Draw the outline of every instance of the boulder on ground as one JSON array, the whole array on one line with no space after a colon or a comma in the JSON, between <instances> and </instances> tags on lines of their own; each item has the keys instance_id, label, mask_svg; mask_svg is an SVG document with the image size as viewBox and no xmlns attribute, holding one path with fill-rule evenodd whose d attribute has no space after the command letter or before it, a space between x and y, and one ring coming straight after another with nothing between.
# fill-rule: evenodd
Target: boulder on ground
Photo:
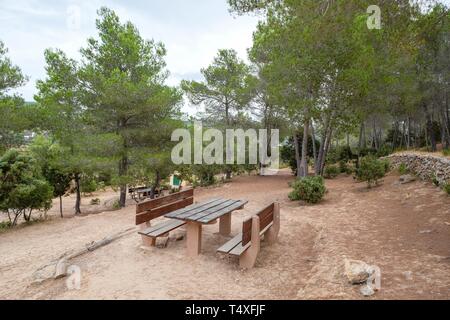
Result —
<instances>
[{"instance_id":1,"label":"boulder on ground","mask_svg":"<svg viewBox=\"0 0 450 320\"><path fill-rule=\"evenodd\" d=\"M162 249L167 247L169 239L168 235L167 237L158 237L156 240L156 247Z\"/></svg>"},{"instance_id":2,"label":"boulder on ground","mask_svg":"<svg viewBox=\"0 0 450 320\"><path fill-rule=\"evenodd\" d=\"M352 260L346 259L344 265L345 263L345 274L351 284L361 284L365 282L366 282L373 272L373 268L365 262L357 260Z\"/></svg>"}]
</instances>

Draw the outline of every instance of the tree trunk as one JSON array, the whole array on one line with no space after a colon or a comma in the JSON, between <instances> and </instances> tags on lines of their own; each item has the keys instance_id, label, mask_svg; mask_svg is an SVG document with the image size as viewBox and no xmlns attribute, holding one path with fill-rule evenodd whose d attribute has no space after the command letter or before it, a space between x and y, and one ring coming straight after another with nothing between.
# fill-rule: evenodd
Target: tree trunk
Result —
<instances>
[{"instance_id":1,"label":"tree trunk","mask_svg":"<svg viewBox=\"0 0 450 320\"><path fill-rule=\"evenodd\" d=\"M119 164L119 177L123 178L123 177L127 175L128 171L128 158L125 154L120 161ZM126 203L127 189L127 185L123 183L121 183L120 188L120 195L119 204L121 208L125 207Z\"/></svg>"},{"instance_id":2,"label":"tree trunk","mask_svg":"<svg viewBox=\"0 0 450 320\"><path fill-rule=\"evenodd\" d=\"M80 178L80 174L78 173L76 173L74 179L75 179L76 189L76 197L75 210L75 214L81 214L81 208L80 210L81 202L81 195Z\"/></svg>"},{"instance_id":3,"label":"tree trunk","mask_svg":"<svg viewBox=\"0 0 450 320\"><path fill-rule=\"evenodd\" d=\"M155 182L151 189L151 193L150 198L153 199L154 199L156 194L156 190L159 188L160 184L160 172L158 171L156 171L155 180Z\"/></svg>"},{"instance_id":4,"label":"tree trunk","mask_svg":"<svg viewBox=\"0 0 450 320\"><path fill-rule=\"evenodd\" d=\"M63 218L63 214L62 203L62 197L60 194L59 198L60 206L60 214L61 218Z\"/></svg>"},{"instance_id":5,"label":"tree trunk","mask_svg":"<svg viewBox=\"0 0 450 320\"><path fill-rule=\"evenodd\" d=\"M408 115L407 121L408 125L407 126L408 130L407 128L407 149L409 150L411 146L411 119Z\"/></svg>"},{"instance_id":6,"label":"tree trunk","mask_svg":"<svg viewBox=\"0 0 450 320\"><path fill-rule=\"evenodd\" d=\"M302 151L301 155L300 174L301 177L307 177L308 175L308 146L309 128L309 124L310 120L309 119L304 121L304 130L303 134Z\"/></svg>"},{"instance_id":7,"label":"tree trunk","mask_svg":"<svg viewBox=\"0 0 450 320\"><path fill-rule=\"evenodd\" d=\"M332 137L332 133L333 131L330 125L326 139L326 141L323 156L321 162L320 169L320 173L323 174L325 166L326 161L326 157L329 151L331 143Z\"/></svg>"},{"instance_id":8,"label":"tree trunk","mask_svg":"<svg viewBox=\"0 0 450 320\"><path fill-rule=\"evenodd\" d=\"M329 116L328 115L326 119L325 119L323 135L320 142L319 151L318 157L315 169L316 175L322 175L322 163L325 156L325 152L328 134L329 129L330 125L330 121L331 117Z\"/></svg>"},{"instance_id":9,"label":"tree trunk","mask_svg":"<svg viewBox=\"0 0 450 320\"><path fill-rule=\"evenodd\" d=\"M433 126L432 118L428 107L426 103L424 101L423 106L423 108L425 112L427 125L427 130L430 142L432 152L436 152L437 151L436 138Z\"/></svg>"},{"instance_id":10,"label":"tree trunk","mask_svg":"<svg viewBox=\"0 0 450 320\"><path fill-rule=\"evenodd\" d=\"M365 123L364 120L361 124L359 138L359 142L358 147L359 145L359 150L365 149L366 147L365 130Z\"/></svg>"},{"instance_id":11,"label":"tree trunk","mask_svg":"<svg viewBox=\"0 0 450 320\"><path fill-rule=\"evenodd\" d=\"M300 172L301 162L299 146L299 141L297 132L295 132L294 135L294 145L295 151L296 163L297 167L296 172L297 177L299 178L301 177Z\"/></svg>"},{"instance_id":12,"label":"tree trunk","mask_svg":"<svg viewBox=\"0 0 450 320\"><path fill-rule=\"evenodd\" d=\"M317 165L317 148L316 144L315 131L314 126L312 120L310 124L311 130L312 145L313 149L314 165L315 168ZM316 173L317 175L317 172Z\"/></svg>"}]
</instances>

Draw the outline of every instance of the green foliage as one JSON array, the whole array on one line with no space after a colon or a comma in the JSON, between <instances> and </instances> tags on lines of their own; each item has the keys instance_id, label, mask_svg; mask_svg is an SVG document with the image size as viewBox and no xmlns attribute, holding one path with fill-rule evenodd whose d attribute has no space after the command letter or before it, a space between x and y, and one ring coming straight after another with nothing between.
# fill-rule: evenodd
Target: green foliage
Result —
<instances>
[{"instance_id":1,"label":"green foliage","mask_svg":"<svg viewBox=\"0 0 450 320\"><path fill-rule=\"evenodd\" d=\"M255 84L255 79L251 74L251 70L238 56L236 50L219 50L219 51L212 64L205 69L200 70L206 82L187 81L183 81L181 85L183 89L187 94L192 104L197 105L204 104L206 108L206 112L203 119L221 127L225 125L229 126L238 119L242 112L247 108L253 97L253 92Z\"/></svg>"},{"instance_id":2,"label":"green foliage","mask_svg":"<svg viewBox=\"0 0 450 320\"><path fill-rule=\"evenodd\" d=\"M281 145L280 150L280 160L285 163L288 164L294 174L298 173L297 172L297 164L295 152L295 146L293 137L289 137L286 142ZM313 142L312 137L308 137L308 144L307 153L310 158L313 158L314 154L313 153ZM301 131L298 135L299 147L299 151L301 155L302 150L302 146L303 134ZM318 146L320 142L316 141L316 146Z\"/></svg>"},{"instance_id":3,"label":"green foliage","mask_svg":"<svg viewBox=\"0 0 450 320\"><path fill-rule=\"evenodd\" d=\"M407 164L401 163L398 168L398 171L400 175L404 175L410 172L409 171L409 170L406 165Z\"/></svg>"},{"instance_id":4,"label":"green foliage","mask_svg":"<svg viewBox=\"0 0 450 320\"><path fill-rule=\"evenodd\" d=\"M450 149L443 149L442 152L444 156L450 156Z\"/></svg>"},{"instance_id":5,"label":"green foliage","mask_svg":"<svg viewBox=\"0 0 450 320\"><path fill-rule=\"evenodd\" d=\"M23 75L21 69L17 66L15 66L7 56L8 51L3 42L0 40L0 154L8 149L8 148L21 146L24 142L23 131L31 125L28 118L29 110L20 96L8 94L11 89L15 89L25 84L27 80L27 77Z\"/></svg>"},{"instance_id":6,"label":"green foliage","mask_svg":"<svg viewBox=\"0 0 450 320\"><path fill-rule=\"evenodd\" d=\"M100 205L100 199L98 198L94 198L96 199L91 199L90 204L93 205Z\"/></svg>"},{"instance_id":7,"label":"green foliage","mask_svg":"<svg viewBox=\"0 0 450 320\"><path fill-rule=\"evenodd\" d=\"M436 175L435 174L432 178L432 183L437 187L441 186L440 185L440 183Z\"/></svg>"},{"instance_id":8,"label":"green foliage","mask_svg":"<svg viewBox=\"0 0 450 320\"><path fill-rule=\"evenodd\" d=\"M340 161L339 162L339 169L341 173L346 173L344 174L350 175L354 173L354 169L352 165L352 164L349 163L343 160L342 160Z\"/></svg>"},{"instance_id":9,"label":"green foliage","mask_svg":"<svg viewBox=\"0 0 450 320\"><path fill-rule=\"evenodd\" d=\"M85 194L91 194L97 190L98 186L95 178L87 176L83 176L85 177L82 177L80 187L81 185L81 192Z\"/></svg>"},{"instance_id":10,"label":"green foliage","mask_svg":"<svg viewBox=\"0 0 450 320\"><path fill-rule=\"evenodd\" d=\"M321 201L326 192L326 187L325 187L323 178L319 176L313 176L303 178L298 179L291 184L293 191L289 195L289 199L292 201L296 201L301 200L306 202L315 204Z\"/></svg>"},{"instance_id":11,"label":"green foliage","mask_svg":"<svg viewBox=\"0 0 450 320\"><path fill-rule=\"evenodd\" d=\"M114 211L115 210L120 210L122 206L121 207L120 200L115 200L112 207Z\"/></svg>"},{"instance_id":12,"label":"green foliage","mask_svg":"<svg viewBox=\"0 0 450 320\"><path fill-rule=\"evenodd\" d=\"M12 226L12 222L10 221L1 221L0 224L0 232L4 230L10 229Z\"/></svg>"},{"instance_id":13,"label":"green foliage","mask_svg":"<svg viewBox=\"0 0 450 320\"><path fill-rule=\"evenodd\" d=\"M341 172L340 168L338 166L334 165L328 165L325 167L325 171L324 174L325 178L330 179L336 178Z\"/></svg>"},{"instance_id":14,"label":"green foliage","mask_svg":"<svg viewBox=\"0 0 450 320\"><path fill-rule=\"evenodd\" d=\"M450 194L450 182L449 184L448 182L444 184L443 189L449 196Z\"/></svg>"},{"instance_id":15,"label":"green foliage","mask_svg":"<svg viewBox=\"0 0 450 320\"><path fill-rule=\"evenodd\" d=\"M373 156L367 156L361 159L360 167L356 171L356 176L359 181L363 181L367 182L369 189L373 186L378 184L380 179L384 177L386 173L386 164L382 161Z\"/></svg>"},{"instance_id":16,"label":"green foliage","mask_svg":"<svg viewBox=\"0 0 450 320\"><path fill-rule=\"evenodd\" d=\"M31 220L31 216L34 210L47 210L51 208L53 193L52 187L43 178L40 172L40 169L36 162L30 155L15 149L11 149L0 158L0 210L6 212L12 225L15 226L21 215L27 222Z\"/></svg>"}]
</instances>

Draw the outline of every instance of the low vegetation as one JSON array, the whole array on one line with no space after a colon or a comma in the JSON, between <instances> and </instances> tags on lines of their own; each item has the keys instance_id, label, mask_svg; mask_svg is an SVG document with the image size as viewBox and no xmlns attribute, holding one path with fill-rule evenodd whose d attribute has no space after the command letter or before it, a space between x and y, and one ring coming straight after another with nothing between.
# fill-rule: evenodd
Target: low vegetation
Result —
<instances>
[{"instance_id":1,"label":"low vegetation","mask_svg":"<svg viewBox=\"0 0 450 320\"><path fill-rule=\"evenodd\" d=\"M386 166L387 166L385 161L380 160L373 156L367 156L361 159L360 167L356 171L356 176L357 180L363 182L367 182L369 188L373 187L374 185L378 185L380 179L384 177L386 173Z\"/></svg>"},{"instance_id":2,"label":"low vegetation","mask_svg":"<svg viewBox=\"0 0 450 320\"><path fill-rule=\"evenodd\" d=\"M291 184L293 191L289 195L289 199L292 201L297 201L301 200L310 203L315 204L321 201L324 196L326 192L326 189L323 178L319 176L311 176L307 177L298 179Z\"/></svg>"}]
</instances>

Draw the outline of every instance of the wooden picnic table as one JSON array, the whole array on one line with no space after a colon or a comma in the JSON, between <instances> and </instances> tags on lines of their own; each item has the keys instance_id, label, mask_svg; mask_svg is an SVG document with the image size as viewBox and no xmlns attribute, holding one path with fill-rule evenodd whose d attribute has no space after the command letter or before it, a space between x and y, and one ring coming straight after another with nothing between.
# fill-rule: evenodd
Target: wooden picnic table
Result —
<instances>
[{"instance_id":1,"label":"wooden picnic table","mask_svg":"<svg viewBox=\"0 0 450 320\"><path fill-rule=\"evenodd\" d=\"M172 212L165 215L165 217L180 220L186 222L187 252L189 256L194 257L199 255L201 251L202 230L202 226L214 223L219 219L220 219L219 231L221 235L229 236L231 232L231 216L233 211L242 209L249 201L241 200L236 200L216 198L200 203L194 204L184 208Z\"/></svg>"}]
</instances>

